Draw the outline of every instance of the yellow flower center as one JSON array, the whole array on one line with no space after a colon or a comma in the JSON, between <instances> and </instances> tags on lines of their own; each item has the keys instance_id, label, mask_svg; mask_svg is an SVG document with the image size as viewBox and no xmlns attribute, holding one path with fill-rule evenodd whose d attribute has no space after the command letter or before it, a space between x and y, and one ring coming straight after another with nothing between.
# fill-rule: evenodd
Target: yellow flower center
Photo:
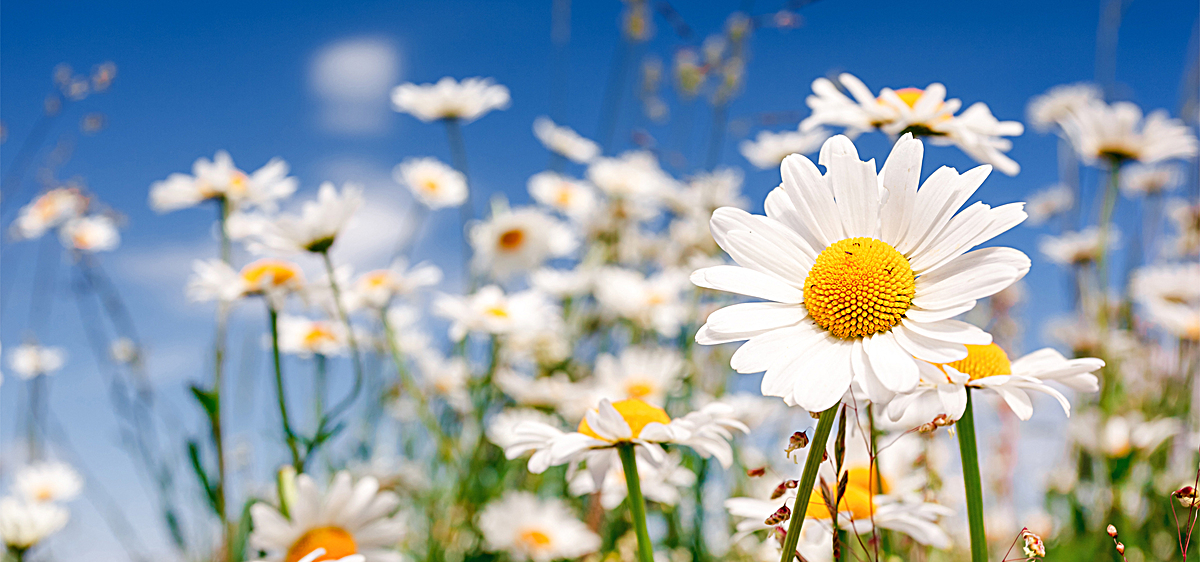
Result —
<instances>
[{"instance_id":1,"label":"yellow flower center","mask_svg":"<svg viewBox=\"0 0 1200 562\"><path fill-rule=\"evenodd\" d=\"M312 529L300 537L289 549L283 562L297 562L310 554L319 548L324 548L326 553L316 558L313 562L322 562L340 559L357 553L357 545L353 536L348 532L338 527L330 526Z\"/></svg>"},{"instance_id":2,"label":"yellow flower center","mask_svg":"<svg viewBox=\"0 0 1200 562\"><path fill-rule=\"evenodd\" d=\"M384 286L388 281L390 277L389 271L385 270L378 270L376 271L369 272L364 275L364 283L370 288L378 288Z\"/></svg>"},{"instance_id":3,"label":"yellow flower center","mask_svg":"<svg viewBox=\"0 0 1200 562\"><path fill-rule=\"evenodd\" d=\"M439 185L437 181L433 179L426 179L420 183L424 190L431 193L436 193L439 189Z\"/></svg>"},{"instance_id":4,"label":"yellow flower center","mask_svg":"<svg viewBox=\"0 0 1200 562\"><path fill-rule=\"evenodd\" d=\"M51 500L55 497L52 489L48 487L42 487L37 489L34 495L35 499L40 502L46 502Z\"/></svg>"},{"instance_id":5,"label":"yellow flower center","mask_svg":"<svg viewBox=\"0 0 1200 562\"><path fill-rule=\"evenodd\" d=\"M873 496L882 493L887 493L889 486L885 480L876 481L876 472L867 467L856 467L848 470L848 478L846 490L837 507L839 513L849 512L853 520L866 520L872 517L874 506ZM815 488L810 496L807 517L819 519L831 519L830 512L819 488Z\"/></svg>"},{"instance_id":6,"label":"yellow flower center","mask_svg":"<svg viewBox=\"0 0 1200 562\"><path fill-rule=\"evenodd\" d=\"M295 264L283 260L261 259L246 265L241 271L242 279L254 290L261 291L270 286L278 287L300 279L301 273Z\"/></svg>"},{"instance_id":7,"label":"yellow flower center","mask_svg":"<svg viewBox=\"0 0 1200 562\"><path fill-rule=\"evenodd\" d=\"M572 197L572 192L570 186L565 183L558 188L555 200L557 204L563 207L567 207L571 203Z\"/></svg>"},{"instance_id":8,"label":"yellow flower center","mask_svg":"<svg viewBox=\"0 0 1200 562\"><path fill-rule=\"evenodd\" d=\"M924 93L923 89L917 88L913 88L903 88L895 91L895 94L905 103L911 108L915 107L915 105Z\"/></svg>"},{"instance_id":9,"label":"yellow flower center","mask_svg":"<svg viewBox=\"0 0 1200 562\"><path fill-rule=\"evenodd\" d=\"M512 229L502 233L498 239L498 246L501 250L510 252L519 249L523 244L525 237L525 232L521 229Z\"/></svg>"},{"instance_id":10,"label":"yellow flower center","mask_svg":"<svg viewBox=\"0 0 1200 562\"><path fill-rule=\"evenodd\" d=\"M671 420L668 414L662 409L647 403L637 398L630 398L612 403L612 405L631 428L631 438L635 439L639 437L641 431L649 424L654 422L668 424ZM599 435L590 428L585 417L581 422L578 428L578 432L597 439L614 442Z\"/></svg>"},{"instance_id":11,"label":"yellow flower center","mask_svg":"<svg viewBox=\"0 0 1200 562\"><path fill-rule=\"evenodd\" d=\"M843 339L860 338L887 331L899 323L911 305L915 292L915 276L906 258L889 244L872 238L851 238L834 243L821 252L805 281L803 304L816 323L837 337Z\"/></svg>"},{"instance_id":12,"label":"yellow flower center","mask_svg":"<svg viewBox=\"0 0 1200 562\"><path fill-rule=\"evenodd\" d=\"M308 348L315 348L323 343L327 342L332 343L336 341L336 337L332 331L321 324L313 324L309 331L303 338L303 344Z\"/></svg>"},{"instance_id":13,"label":"yellow flower center","mask_svg":"<svg viewBox=\"0 0 1200 562\"><path fill-rule=\"evenodd\" d=\"M509 314L506 308L500 305L496 305L486 309L485 312L487 315L492 316L498 318L508 318Z\"/></svg>"},{"instance_id":14,"label":"yellow flower center","mask_svg":"<svg viewBox=\"0 0 1200 562\"><path fill-rule=\"evenodd\" d=\"M537 529L528 529L521 531L517 540L531 550L541 550L551 545L552 541L549 535L542 531Z\"/></svg>"},{"instance_id":15,"label":"yellow flower center","mask_svg":"<svg viewBox=\"0 0 1200 562\"><path fill-rule=\"evenodd\" d=\"M971 381L987 377L1012 374L1011 364L1005 351L996 344L992 343L987 345L966 345L968 352L967 357L961 360L946 364L958 371L969 376Z\"/></svg>"},{"instance_id":16,"label":"yellow flower center","mask_svg":"<svg viewBox=\"0 0 1200 562\"><path fill-rule=\"evenodd\" d=\"M643 398L654 393L656 387L651 383L644 380L634 380L626 383L626 387L625 388L627 396L634 398Z\"/></svg>"},{"instance_id":17,"label":"yellow flower center","mask_svg":"<svg viewBox=\"0 0 1200 562\"><path fill-rule=\"evenodd\" d=\"M248 178L243 172L234 172L231 176L227 190L228 194L236 197L240 197L246 195L248 188Z\"/></svg>"}]
</instances>

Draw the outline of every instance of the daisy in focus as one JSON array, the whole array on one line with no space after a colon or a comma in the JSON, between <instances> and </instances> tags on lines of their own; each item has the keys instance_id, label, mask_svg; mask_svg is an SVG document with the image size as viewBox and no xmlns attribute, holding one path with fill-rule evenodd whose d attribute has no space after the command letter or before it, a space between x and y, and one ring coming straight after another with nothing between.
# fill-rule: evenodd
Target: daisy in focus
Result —
<instances>
[{"instance_id":1,"label":"daisy in focus","mask_svg":"<svg viewBox=\"0 0 1200 562\"><path fill-rule=\"evenodd\" d=\"M471 122L494 110L507 109L511 100L509 90L504 86L496 84L491 78L467 78L460 82L450 77L444 77L435 84L421 84L405 83L393 89L391 96L394 109L399 112L410 114L424 122L430 122L440 120L459 120L465 123Z\"/></svg>"},{"instance_id":2,"label":"daisy in focus","mask_svg":"<svg viewBox=\"0 0 1200 562\"><path fill-rule=\"evenodd\" d=\"M991 335L954 317L973 308L977 300L996 293L1023 277L1031 262L1018 250L998 247L968 251L1019 224L1026 216L1019 202L994 208L979 202L956 214L991 172L985 165L962 174L946 166L935 171L918 190L923 144L907 134L897 142L879 175L873 162L860 162L854 145L844 136L833 137L821 150L820 162L827 169L824 175L804 156L790 156L782 163L783 184L767 195L765 217L730 208L717 209L711 222L714 239L739 265L698 269L690 278L700 287L746 295L767 301L732 305L711 313L696 335L697 344L712 345L749 339L732 357L731 366L740 373L767 372L762 383L762 394L780 397L811 412L821 412L840 402L855 382L873 402L886 402L893 394L914 391L920 379L918 360L946 363L967 357L966 344L991 344Z\"/></svg>"},{"instance_id":3,"label":"daisy in focus","mask_svg":"<svg viewBox=\"0 0 1200 562\"><path fill-rule=\"evenodd\" d=\"M486 221L471 225L469 233L470 241L474 251L474 267L480 271L485 271L497 279L505 279L519 272L527 272L539 267L548 259L565 257L578 247L578 241L573 231L565 224L535 207L526 207L513 210L503 209L496 212Z\"/></svg>"},{"instance_id":4,"label":"daisy in focus","mask_svg":"<svg viewBox=\"0 0 1200 562\"><path fill-rule=\"evenodd\" d=\"M768 131L760 131L754 140L744 140L739 145L739 151L751 164L760 169L767 169L774 168L780 165L784 158L792 154L810 154L818 150L823 143L831 136L830 132L823 128L815 128L805 131L785 131L777 133Z\"/></svg>"},{"instance_id":5,"label":"daisy in focus","mask_svg":"<svg viewBox=\"0 0 1200 562\"><path fill-rule=\"evenodd\" d=\"M265 502L254 503L250 511L254 529L249 538L249 544L254 548L266 552L266 557L259 559L265 562L299 562L318 549L324 549L324 554L308 560L312 562L336 561L359 553L365 562L401 562L405 558L392 548L404 536L406 527L401 514L396 513L401 501L393 492L379 490L379 484L374 478L366 477L354 482L349 474L343 471L336 474L327 492L322 493L309 475L303 473L295 478L295 496L288 499L287 514Z\"/></svg>"},{"instance_id":6,"label":"daisy in focus","mask_svg":"<svg viewBox=\"0 0 1200 562\"><path fill-rule=\"evenodd\" d=\"M509 491L501 498L487 505L479 516L478 524L489 552L505 552L514 560L536 562L546 562L563 559L575 560L600 549L601 538L577 518L565 502L557 498L541 499L527 492Z\"/></svg>"},{"instance_id":7,"label":"daisy in focus","mask_svg":"<svg viewBox=\"0 0 1200 562\"><path fill-rule=\"evenodd\" d=\"M459 206L466 201L468 194L466 178L462 173L434 158L410 158L397 165L393 170L393 180L407 187L420 202L431 209Z\"/></svg>"},{"instance_id":8,"label":"daisy in focus","mask_svg":"<svg viewBox=\"0 0 1200 562\"><path fill-rule=\"evenodd\" d=\"M197 159L193 166L192 175L173 173L165 180L153 183L150 190L150 206L158 212L164 213L194 206L208 200L222 200L237 209L257 207L266 211L274 211L278 201L294 193L298 185L298 179L288 176L289 166L281 159L273 159L257 171L247 174L236 167L228 153L219 150L211 161L204 158Z\"/></svg>"},{"instance_id":9,"label":"daisy in focus","mask_svg":"<svg viewBox=\"0 0 1200 562\"><path fill-rule=\"evenodd\" d=\"M1110 105L1098 99L1072 112L1062 123L1062 128L1082 161L1089 164L1106 161L1118 166L1131 160L1147 164L1176 159L1189 160L1196 156L1198 148L1197 139L1188 126L1178 119L1170 118L1164 110L1157 110L1144 117L1141 108L1131 102L1118 102Z\"/></svg>"},{"instance_id":10,"label":"daisy in focus","mask_svg":"<svg viewBox=\"0 0 1200 562\"><path fill-rule=\"evenodd\" d=\"M1094 358L1068 359L1052 348L1045 348L1010 361L1005 351L994 343L986 345L968 345L969 355L961 360L942 365L922 364L921 383L914 392L898 396L886 407L889 417L895 421L917 409L922 413L918 418L929 421L939 414L946 414L952 421L962 417L967 404L967 388L992 391L999 395L1021 420L1029 420L1033 413L1033 405L1029 392L1034 391L1049 395L1058 401L1066 414L1070 416L1070 402L1062 393L1046 383L1053 382L1079 392L1099 392L1098 378L1093 373L1105 366L1104 360Z\"/></svg>"},{"instance_id":11,"label":"daisy in focus","mask_svg":"<svg viewBox=\"0 0 1200 562\"><path fill-rule=\"evenodd\" d=\"M539 117L534 121L533 130L536 137L547 149L576 163L586 164L600 155L601 151L598 144L591 140L583 137L571 128L557 125L547 117Z\"/></svg>"}]
</instances>

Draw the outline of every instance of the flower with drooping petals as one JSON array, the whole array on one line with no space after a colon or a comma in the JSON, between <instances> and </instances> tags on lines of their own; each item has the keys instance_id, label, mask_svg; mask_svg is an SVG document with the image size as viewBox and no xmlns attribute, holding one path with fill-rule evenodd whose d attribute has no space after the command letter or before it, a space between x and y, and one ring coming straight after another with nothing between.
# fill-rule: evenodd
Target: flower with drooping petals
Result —
<instances>
[{"instance_id":1,"label":"flower with drooping petals","mask_svg":"<svg viewBox=\"0 0 1200 562\"><path fill-rule=\"evenodd\" d=\"M1128 161L1136 161L1147 164L1176 159L1189 160L1196 156L1199 142L1188 126L1178 119L1170 118L1165 110L1157 110L1143 117L1142 109L1131 102L1117 102L1110 105L1098 99L1073 112L1062 124L1063 130L1083 162L1091 164L1104 160L1118 164Z\"/></svg>"}]
</instances>

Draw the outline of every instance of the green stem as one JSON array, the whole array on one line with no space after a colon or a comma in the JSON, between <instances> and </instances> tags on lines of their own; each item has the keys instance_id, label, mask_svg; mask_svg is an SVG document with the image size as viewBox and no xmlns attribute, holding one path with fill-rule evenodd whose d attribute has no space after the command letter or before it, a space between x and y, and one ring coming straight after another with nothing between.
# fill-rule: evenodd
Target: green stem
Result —
<instances>
[{"instance_id":1,"label":"green stem","mask_svg":"<svg viewBox=\"0 0 1200 562\"><path fill-rule=\"evenodd\" d=\"M971 543L972 562L987 562L988 548L985 531L984 520L982 488L978 457L971 393L971 388L966 388L967 404L963 414L955 425L958 435L963 472Z\"/></svg>"},{"instance_id":2,"label":"green stem","mask_svg":"<svg viewBox=\"0 0 1200 562\"><path fill-rule=\"evenodd\" d=\"M212 403L212 410L209 415L210 428L216 459L217 478L213 486L216 499L216 509L224 535L224 552L228 555L232 550L234 531L230 525L225 491L226 475L225 449L223 435L222 408L222 396L225 354L229 312L229 303L220 300L218 304L215 331L213 377L211 393ZM220 239L220 257L227 266L232 264L231 240L227 230L227 221L231 208L224 197L218 199L218 228Z\"/></svg>"},{"instance_id":3,"label":"green stem","mask_svg":"<svg viewBox=\"0 0 1200 562\"><path fill-rule=\"evenodd\" d=\"M801 479L797 489L796 499L792 512L788 530L784 540L782 551L781 562L791 562L795 555L797 545L813 488L815 484L819 467L825 455L826 445L836 417L838 406L836 405L821 413L813 438L809 445L809 450Z\"/></svg>"},{"instance_id":4,"label":"green stem","mask_svg":"<svg viewBox=\"0 0 1200 562\"><path fill-rule=\"evenodd\" d=\"M1098 319L1102 331L1107 329L1109 317L1108 302L1108 291L1109 237L1113 215L1118 197L1120 162L1114 160L1110 164L1109 183L1105 191L1098 225L1099 231L1098 239L1097 278L1099 293L1100 310L1098 315Z\"/></svg>"},{"instance_id":5,"label":"green stem","mask_svg":"<svg viewBox=\"0 0 1200 562\"><path fill-rule=\"evenodd\" d=\"M321 253L329 280L336 311L346 330L355 376L353 388L348 396L329 410L329 419L337 417L352 404L361 390L363 379L363 368L356 337L343 303L340 288L337 282L334 267L327 249Z\"/></svg>"},{"instance_id":6,"label":"green stem","mask_svg":"<svg viewBox=\"0 0 1200 562\"><path fill-rule=\"evenodd\" d=\"M380 317L385 339L389 350L396 367L400 385L403 391L418 401L418 412L429 431L436 435L439 446L439 451L444 460L449 460L452 453L451 445L437 418L432 411L427 395L419 388L406 367L404 359L400 350L395 341L395 333L388 320L386 310L380 310Z\"/></svg>"},{"instance_id":7,"label":"green stem","mask_svg":"<svg viewBox=\"0 0 1200 562\"><path fill-rule=\"evenodd\" d=\"M628 490L627 500L638 542L638 562L653 562L653 548L647 527L645 501L641 491L636 462L635 445L631 443L623 443L617 446L623 468Z\"/></svg>"},{"instance_id":8,"label":"green stem","mask_svg":"<svg viewBox=\"0 0 1200 562\"><path fill-rule=\"evenodd\" d=\"M304 472L304 460L300 455L295 433L291 429L287 407L286 394L283 379L279 344L278 313L272 306L268 307L272 346L272 355L278 407L282 418L282 426L286 442L291 454L293 466L299 474Z\"/></svg>"},{"instance_id":9,"label":"green stem","mask_svg":"<svg viewBox=\"0 0 1200 562\"><path fill-rule=\"evenodd\" d=\"M470 280L470 286L474 289L474 280L470 272L470 262L471 252L470 243L465 229L467 225L474 217L473 189L470 185L466 150L459 120L455 118L442 119L445 127L453 165L463 176L467 184L467 196L460 208L460 218L462 229L462 243L464 266L463 272L465 277Z\"/></svg>"},{"instance_id":10,"label":"green stem","mask_svg":"<svg viewBox=\"0 0 1200 562\"><path fill-rule=\"evenodd\" d=\"M324 415L324 396L328 390L327 377L327 359L325 355L321 354L315 354L314 359L315 364L314 385L314 408L315 418L319 424Z\"/></svg>"}]
</instances>

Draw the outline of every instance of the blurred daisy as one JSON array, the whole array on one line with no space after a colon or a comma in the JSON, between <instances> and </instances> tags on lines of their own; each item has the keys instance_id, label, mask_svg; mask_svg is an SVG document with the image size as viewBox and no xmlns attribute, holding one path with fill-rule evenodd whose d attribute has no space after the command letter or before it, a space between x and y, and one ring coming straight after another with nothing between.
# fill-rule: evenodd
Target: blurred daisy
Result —
<instances>
[{"instance_id":1,"label":"blurred daisy","mask_svg":"<svg viewBox=\"0 0 1200 562\"><path fill-rule=\"evenodd\" d=\"M1005 137L1019 136L1024 133L1024 125L1015 121L1000 121L994 117L987 105L977 101L956 117L948 128L946 137L930 136L930 143L957 146L970 157L978 162L991 164L1004 174L1013 176L1020 172L1020 166L1005 154L1012 148L1012 142Z\"/></svg>"},{"instance_id":2,"label":"blurred daisy","mask_svg":"<svg viewBox=\"0 0 1200 562\"><path fill-rule=\"evenodd\" d=\"M749 339L734 355L730 363L740 374L766 371L761 392L815 413L837 405L856 380L874 402L886 401L893 393L913 391L920 380L918 359L949 363L967 356L966 344L990 344L991 336L978 328L952 318L974 307L976 300L996 293L1023 277L1030 265L1027 256L1008 247L967 251L1020 223L1026 217L1020 202L995 208L978 202L955 216L956 210L972 196L991 170L984 165L960 175L952 168L941 167L918 189L923 145L907 135L898 141L879 176L873 162L860 162L855 146L844 136L833 137L822 149L820 161L827 169L825 176L804 156L790 156L783 162L783 184L767 195L765 217L730 208L718 209L711 220L714 239L740 266L718 266L697 270L690 279L698 286L755 297L768 301L733 305L712 313L695 337L703 346Z\"/></svg>"},{"instance_id":3,"label":"blurred daisy","mask_svg":"<svg viewBox=\"0 0 1200 562\"><path fill-rule=\"evenodd\" d=\"M550 171L545 171L534 175L529 178L527 186L530 196L538 203L552 208L566 216L576 220L584 219L593 214L597 206L596 195L593 188L585 183Z\"/></svg>"},{"instance_id":4,"label":"blurred daisy","mask_svg":"<svg viewBox=\"0 0 1200 562\"><path fill-rule=\"evenodd\" d=\"M1154 111L1144 118L1141 108L1131 102L1118 102L1110 105L1097 100L1075 110L1061 125L1082 161L1091 164L1104 160L1119 164L1132 160L1150 164L1166 160L1181 159L1190 160L1197 155L1197 139L1188 126L1178 119L1170 118L1164 110Z\"/></svg>"},{"instance_id":5,"label":"blurred daisy","mask_svg":"<svg viewBox=\"0 0 1200 562\"><path fill-rule=\"evenodd\" d=\"M17 474L14 481L14 489L29 502L65 502L75 498L83 488L83 480L80 476L70 465L59 462L44 462L23 467Z\"/></svg>"},{"instance_id":6,"label":"blurred daisy","mask_svg":"<svg viewBox=\"0 0 1200 562\"><path fill-rule=\"evenodd\" d=\"M193 302L201 302L213 300L224 302L233 302L243 297L259 295L267 298L276 309L281 308L284 299L289 295L301 291L304 286L304 276L298 265L288 261L275 259L262 259L249 263L239 271L233 270L229 265L218 259L193 261L193 274L187 286L187 295Z\"/></svg>"},{"instance_id":7,"label":"blurred daisy","mask_svg":"<svg viewBox=\"0 0 1200 562\"><path fill-rule=\"evenodd\" d=\"M1123 168L1120 178L1120 191L1128 197L1134 197L1158 195L1171 190L1181 185L1184 179L1184 171L1174 164L1159 164L1151 165L1136 163Z\"/></svg>"},{"instance_id":8,"label":"blurred daisy","mask_svg":"<svg viewBox=\"0 0 1200 562\"><path fill-rule=\"evenodd\" d=\"M48 191L37 197L30 203L20 209L17 219L12 223L11 232L16 239L33 239L41 237L45 232L81 215L88 207L88 199L76 188L56 188Z\"/></svg>"},{"instance_id":9,"label":"blurred daisy","mask_svg":"<svg viewBox=\"0 0 1200 562\"><path fill-rule=\"evenodd\" d=\"M120 237L114 220L106 215L90 215L92 216L74 218L66 222L59 231L60 239L65 247L85 252L91 252L110 251L116 249L120 242Z\"/></svg>"},{"instance_id":10,"label":"blurred daisy","mask_svg":"<svg viewBox=\"0 0 1200 562\"><path fill-rule=\"evenodd\" d=\"M468 123L473 121L494 110L506 109L510 104L510 94L508 88L497 84L490 78L466 78L461 83L449 77L444 77L435 84L421 84L405 83L392 90L391 98L395 111L410 114L422 121L429 122L444 119L453 119Z\"/></svg>"},{"instance_id":11,"label":"blurred daisy","mask_svg":"<svg viewBox=\"0 0 1200 562\"><path fill-rule=\"evenodd\" d=\"M1061 184L1056 184L1047 188L1034 193L1028 197L1025 209L1029 216L1027 223L1033 226L1040 226L1048 220L1073 208L1075 202L1073 192L1068 186Z\"/></svg>"},{"instance_id":12,"label":"blurred daisy","mask_svg":"<svg viewBox=\"0 0 1200 562\"><path fill-rule=\"evenodd\" d=\"M646 500L666 505L678 505L681 495L680 490L689 488L696 484L696 474L681 465L682 457L678 452L668 453L660 464L640 463L637 468L641 490ZM569 492L575 496L584 496L599 492L601 504L607 510L614 510L624 501L628 494L627 483L623 476L623 469L618 465L613 465L603 481L603 486L597 486L589 471L577 471L569 482Z\"/></svg>"},{"instance_id":13,"label":"blurred daisy","mask_svg":"<svg viewBox=\"0 0 1200 562\"><path fill-rule=\"evenodd\" d=\"M541 407L551 409L567 420L580 420L588 409L597 403L593 386L585 383L574 383L565 372L559 371L546 376L534 377L520 374L510 369L502 369L495 375L496 385L519 405L531 407ZM507 428L512 429L518 424L508 424ZM556 424L547 422L550 426ZM507 448L508 444L501 447Z\"/></svg>"},{"instance_id":14,"label":"blurred daisy","mask_svg":"<svg viewBox=\"0 0 1200 562\"><path fill-rule=\"evenodd\" d=\"M422 263L409 268L407 260L403 258L396 258L388 269L374 270L360 275L353 284L352 292L358 302L350 308L365 306L376 309L386 308L395 298L409 296L421 289L438 285L442 279L442 271L435 265Z\"/></svg>"},{"instance_id":15,"label":"blurred daisy","mask_svg":"<svg viewBox=\"0 0 1200 562\"><path fill-rule=\"evenodd\" d=\"M293 195L298 185L298 179L288 176L289 165L277 157L250 175L235 167L230 155L224 151L218 151L212 161L203 158L197 159L193 166L192 175L173 173L166 180L155 182L150 189L150 205L155 211L163 213L194 206L206 200L224 199L235 208L257 207L267 211L274 211L278 201Z\"/></svg>"},{"instance_id":16,"label":"blurred daisy","mask_svg":"<svg viewBox=\"0 0 1200 562\"><path fill-rule=\"evenodd\" d=\"M407 159L393 169L393 179L408 188L417 199L431 209L437 209L461 205L467 200L468 188L465 176L460 172L432 157Z\"/></svg>"},{"instance_id":17,"label":"blurred daisy","mask_svg":"<svg viewBox=\"0 0 1200 562\"><path fill-rule=\"evenodd\" d=\"M673 420L660 408L638 399L632 398L615 402L602 398L598 408L587 411L576 432L566 433L554 426L535 422L525 422L515 426L512 443L505 451L507 458L513 459L533 451L528 467L531 472L540 474L551 466L586 461L587 468L597 486L602 486L611 467L620 463L616 446L633 444L641 460L656 467L664 461L666 453L659 444L672 443L688 446L704 457L714 457L726 468L733 462L730 442L733 430L748 432L748 428L734 417L731 407L720 403L710 403L699 410Z\"/></svg>"},{"instance_id":18,"label":"blurred daisy","mask_svg":"<svg viewBox=\"0 0 1200 562\"><path fill-rule=\"evenodd\" d=\"M776 132L760 131L753 141L746 139L739 144L739 151L750 163L760 169L766 169L778 167L785 157L794 154L809 154L817 151L820 147L832 134L827 130L819 127L804 131L799 130Z\"/></svg>"},{"instance_id":19,"label":"blurred daisy","mask_svg":"<svg viewBox=\"0 0 1200 562\"><path fill-rule=\"evenodd\" d=\"M370 476L353 482L348 472L336 473L327 492L322 493L309 475L301 474L295 479L295 497L290 501L286 516L275 507L263 502L256 503L249 509L254 525L249 540L250 547L266 552L265 562L298 562L318 549L325 549L325 554L311 560L315 562L335 561L354 554L361 554L365 562L400 562L404 559L400 553L391 549L405 534L405 525L399 514L393 515L401 503L393 492L379 491L379 483Z\"/></svg>"},{"instance_id":20,"label":"blurred daisy","mask_svg":"<svg viewBox=\"0 0 1200 562\"><path fill-rule=\"evenodd\" d=\"M61 369L65 363L66 353L63 349L56 347L45 347L35 344L28 343L17 346L9 355L9 368L21 379L28 380L43 375L49 375Z\"/></svg>"},{"instance_id":21,"label":"blurred daisy","mask_svg":"<svg viewBox=\"0 0 1200 562\"><path fill-rule=\"evenodd\" d=\"M599 549L601 545L601 539L577 518L566 503L556 498L540 499L528 492L508 491L499 499L487 505L479 516L478 527L483 534L486 551L507 553L513 560L540 562L548 562L561 559L578 559Z\"/></svg>"},{"instance_id":22,"label":"blurred daisy","mask_svg":"<svg viewBox=\"0 0 1200 562\"><path fill-rule=\"evenodd\" d=\"M587 163L600 155L600 148L597 143L581 136L571 128L557 125L547 117L539 117L534 121L533 130L536 137L548 150L567 158L576 163Z\"/></svg>"},{"instance_id":23,"label":"blurred daisy","mask_svg":"<svg viewBox=\"0 0 1200 562\"><path fill-rule=\"evenodd\" d=\"M603 396L615 400L630 398L640 399L660 406L664 405L668 393L676 389L683 374L685 365L682 356L674 349L651 347L630 347L622 351L618 357L607 354L601 354L596 358L595 369L595 380Z\"/></svg>"},{"instance_id":24,"label":"blurred daisy","mask_svg":"<svg viewBox=\"0 0 1200 562\"><path fill-rule=\"evenodd\" d=\"M548 318L558 315L556 308L547 301L542 293L530 290L507 295L499 286L489 285L472 294L463 296L441 294L434 301L434 310L437 315L451 320L450 336L455 342L460 341L470 332L502 335L524 328L535 327L546 323Z\"/></svg>"},{"instance_id":25,"label":"blurred daisy","mask_svg":"<svg viewBox=\"0 0 1200 562\"><path fill-rule=\"evenodd\" d=\"M1044 348L1010 362L1004 350L992 342L987 345L969 345L967 358L943 365L922 364L921 383L914 392L898 396L889 403L887 411L891 420L898 420L913 408L918 408L927 415L921 416L927 421L942 413L955 420L962 416L967 402L967 387L995 392L1006 402L1019 419L1028 421L1034 410L1028 391L1040 392L1055 397L1069 417L1071 405L1065 396L1046 382L1054 382L1080 392L1099 392L1098 378L1093 374L1104 366L1104 361L1096 358L1068 359L1052 348Z\"/></svg>"},{"instance_id":26,"label":"blurred daisy","mask_svg":"<svg viewBox=\"0 0 1200 562\"><path fill-rule=\"evenodd\" d=\"M431 395L442 397L453 409L461 413L469 412L472 406L468 389L468 384L470 377L470 366L464 358L456 357L448 359L433 351L428 351L420 356L417 363L425 386Z\"/></svg>"},{"instance_id":27,"label":"blurred daisy","mask_svg":"<svg viewBox=\"0 0 1200 562\"><path fill-rule=\"evenodd\" d=\"M474 250L473 266L478 270L487 272L497 279L506 279L515 273L528 271L539 267L548 259L565 257L577 248L578 241L572 230L563 223L549 215L532 207L511 210L498 210L488 220L471 225L469 233L471 244Z\"/></svg>"},{"instance_id":28,"label":"blurred daisy","mask_svg":"<svg viewBox=\"0 0 1200 562\"><path fill-rule=\"evenodd\" d=\"M742 188L744 177L742 171L737 168L719 168L712 171L700 173L691 177L683 188L672 193L668 202L676 214L688 217L695 216L706 221L715 209L726 206L743 208L748 206L748 201L742 196Z\"/></svg>"},{"instance_id":29,"label":"blurred daisy","mask_svg":"<svg viewBox=\"0 0 1200 562\"><path fill-rule=\"evenodd\" d=\"M1162 418L1146 421L1140 412L1135 411L1124 415L1115 415L1102 422L1095 415L1085 416L1077 423L1071 424L1072 438L1086 450L1114 458L1124 457L1135 451L1153 453L1161 444L1184 431L1180 419L1170 418Z\"/></svg>"},{"instance_id":30,"label":"blurred daisy","mask_svg":"<svg viewBox=\"0 0 1200 562\"><path fill-rule=\"evenodd\" d=\"M1045 132L1054 127L1059 127L1076 112L1084 109L1093 102L1101 100L1102 95L1098 87L1091 84L1081 83L1055 86L1043 94L1032 98L1027 107L1027 119L1038 131Z\"/></svg>"},{"instance_id":31,"label":"blurred daisy","mask_svg":"<svg viewBox=\"0 0 1200 562\"><path fill-rule=\"evenodd\" d=\"M282 215L276 218L260 236L260 243L267 248L282 251L304 251L318 253L326 252L363 202L362 189L356 185L346 184L339 193L331 182L325 182L320 187L317 200L305 202L299 215Z\"/></svg>"},{"instance_id":32,"label":"blurred daisy","mask_svg":"<svg viewBox=\"0 0 1200 562\"><path fill-rule=\"evenodd\" d=\"M65 527L69 518L69 512L57 504L45 502L28 502L12 497L0 498L0 536L7 547L14 551L22 553Z\"/></svg>"},{"instance_id":33,"label":"blurred daisy","mask_svg":"<svg viewBox=\"0 0 1200 562\"><path fill-rule=\"evenodd\" d=\"M605 316L628 319L642 329L655 331L660 335L671 337L676 336L688 313L682 302L682 293L689 288L686 274L677 270L665 270L647 277L638 271L614 267L600 270L596 275L595 296Z\"/></svg>"},{"instance_id":34,"label":"blurred daisy","mask_svg":"<svg viewBox=\"0 0 1200 562\"><path fill-rule=\"evenodd\" d=\"M339 322L324 320L316 320L285 314L278 317L279 343L280 351L306 358L314 355L335 356L346 352L346 335L344 326Z\"/></svg>"},{"instance_id":35,"label":"blurred daisy","mask_svg":"<svg viewBox=\"0 0 1200 562\"><path fill-rule=\"evenodd\" d=\"M1184 256L1194 256L1200 253L1200 203L1189 202L1181 199L1172 199L1166 206L1169 210L1167 214L1176 230L1175 238L1170 249L1175 255Z\"/></svg>"},{"instance_id":36,"label":"blurred daisy","mask_svg":"<svg viewBox=\"0 0 1200 562\"><path fill-rule=\"evenodd\" d=\"M608 197L625 200L641 207L634 218L642 218L656 214L656 205L674 189L675 180L662 170L657 160L651 153L643 151L630 151L619 156L610 158L606 157L597 158L589 166L586 173L587 179Z\"/></svg>"},{"instance_id":37,"label":"blurred daisy","mask_svg":"<svg viewBox=\"0 0 1200 562\"><path fill-rule=\"evenodd\" d=\"M1200 340L1200 263L1189 263L1146 267L1136 270L1131 281L1130 293L1135 302L1143 306L1149 320L1176 337L1191 340Z\"/></svg>"},{"instance_id":38,"label":"blurred daisy","mask_svg":"<svg viewBox=\"0 0 1200 562\"><path fill-rule=\"evenodd\" d=\"M1093 226L1079 232L1067 232L1057 236L1044 236L1039 243L1039 249L1042 254L1056 264L1067 266L1083 265L1091 263L1098 259L1100 251L1100 230ZM1108 234L1106 244L1110 250L1120 243L1120 233L1112 229Z\"/></svg>"},{"instance_id":39,"label":"blurred daisy","mask_svg":"<svg viewBox=\"0 0 1200 562\"><path fill-rule=\"evenodd\" d=\"M589 292L593 284L595 271L585 267L578 267L572 270L545 268L538 269L530 275L530 282L531 286L549 295L561 298L580 296Z\"/></svg>"}]
</instances>

